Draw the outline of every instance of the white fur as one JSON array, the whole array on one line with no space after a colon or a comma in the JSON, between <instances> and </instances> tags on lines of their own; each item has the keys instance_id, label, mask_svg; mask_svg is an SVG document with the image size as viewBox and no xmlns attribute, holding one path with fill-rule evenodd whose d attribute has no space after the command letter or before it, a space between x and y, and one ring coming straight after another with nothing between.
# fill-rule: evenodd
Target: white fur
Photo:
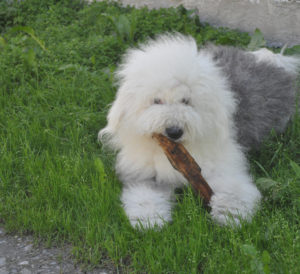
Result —
<instances>
[{"instance_id":1,"label":"white fur","mask_svg":"<svg viewBox=\"0 0 300 274\"><path fill-rule=\"evenodd\" d=\"M289 56L285 56L281 54L276 54L269 50L265 48L263 48L256 51L252 52L255 56L259 62L265 62L273 64L284 69L288 72L292 74L294 74L298 73L298 69L300 64L300 59L297 57Z\"/></svg>"},{"instance_id":2,"label":"white fur","mask_svg":"<svg viewBox=\"0 0 300 274\"><path fill-rule=\"evenodd\" d=\"M171 199L172 195L170 189L156 188L151 187L151 184L147 184L147 182L143 183L145 184L140 183L136 185L125 187L122 194L121 199L128 217L132 225L135 226L141 224L145 227L152 227L156 225L161 226L166 222L171 220L171 215L172 203Z\"/></svg>"},{"instance_id":3,"label":"white fur","mask_svg":"<svg viewBox=\"0 0 300 274\"><path fill-rule=\"evenodd\" d=\"M211 215L219 224L224 224L233 220L238 224L240 218L249 220L254 213L261 196L254 184L248 170L247 162L243 153L235 138L235 129L232 121L236 104L226 79L213 61L209 53L198 51L195 40L180 36L162 36L158 40L150 42L139 49L130 50L126 56L117 74L119 78L120 87L108 115L108 125L100 131L99 138L109 144L118 151L116 167L117 172L124 185L123 193L121 199L126 213L133 226L140 225L147 227L151 227L155 225L162 226L164 222L171 220L171 209L174 189L187 184L183 176L172 167L160 147L151 137L153 133L165 133L166 127L175 126L184 129L184 134L178 141L184 144L201 168L204 176L214 192L210 204L212 208ZM153 104L155 98L159 98L163 104ZM188 106L180 101L184 98L190 101Z\"/></svg>"}]
</instances>

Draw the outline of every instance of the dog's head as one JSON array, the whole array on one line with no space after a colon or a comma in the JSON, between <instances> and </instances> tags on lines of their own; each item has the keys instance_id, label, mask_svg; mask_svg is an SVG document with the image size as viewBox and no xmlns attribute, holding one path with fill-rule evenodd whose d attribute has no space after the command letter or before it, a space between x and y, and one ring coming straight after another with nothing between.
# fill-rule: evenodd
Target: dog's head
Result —
<instances>
[{"instance_id":1,"label":"dog's head","mask_svg":"<svg viewBox=\"0 0 300 274\"><path fill-rule=\"evenodd\" d=\"M131 49L125 56L124 60L117 73L120 86L108 115L108 124L99 134L100 139L104 140L104 136L108 136L107 140L116 147L122 147L138 138L151 138L153 133L161 133L176 141L186 143L199 142L204 138L220 138L228 133L229 124L235 107L231 92L227 89L227 82L207 51L199 52L195 41L191 38L178 35L174 36L167 35L149 42L138 49Z\"/></svg>"}]
</instances>

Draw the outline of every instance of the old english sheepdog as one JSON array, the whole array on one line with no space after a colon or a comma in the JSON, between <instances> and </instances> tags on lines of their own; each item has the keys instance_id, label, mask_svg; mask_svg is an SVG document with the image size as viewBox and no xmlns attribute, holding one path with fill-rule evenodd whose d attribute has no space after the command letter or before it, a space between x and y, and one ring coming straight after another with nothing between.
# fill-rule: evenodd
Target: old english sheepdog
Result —
<instances>
[{"instance_id":1,"label":"old english sheepdog","mask_svg":"<svg viewBox=\"0 0 300 274\"><path fill-rule=\"evenodd\" d=\"M261 196L250 175L245 153L248 149L257 147L272 129L282 132L293 113L296 95L295 80L299 59L276 54L266 49L250 52L231 47L217 46L210 46L198 49L194 39L177 34L161 36L127 52L116 74L119 81L119 88L109 112L107 126L99 132L99 139L117 151L116 170L123 185L121 201L132 226L159 227L172 219L171 209L174 202L174 189L188 184L183 176L172 167L161 148L152 137L153 133L160 133L175 141L184 145L202 169L202 173L214 192L210 202L212 219L221 224L238 223L243 219L250 220L258 206Z\"/></svg>"}]
</instances>

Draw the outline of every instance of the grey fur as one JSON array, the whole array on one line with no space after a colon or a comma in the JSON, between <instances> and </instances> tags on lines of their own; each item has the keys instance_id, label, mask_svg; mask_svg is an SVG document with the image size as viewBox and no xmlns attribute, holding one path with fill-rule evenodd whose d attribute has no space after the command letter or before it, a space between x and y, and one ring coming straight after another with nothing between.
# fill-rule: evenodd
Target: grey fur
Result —
<instances>
[{"instance_id":1,"label":"grey fur","mask_svg":"<svg viewBox=\"0 0 300 274\"><path fill-rule=\"evenodd\" d=\"M296 88L295 82L296 76L288 73L282 68L280 68L266 62L257 62L253 54L241 50L236 48L226 47L216 47L212 46L207 49L213 53L214 59L218 65L222 68L223 72L228 78L232 89L238 102L238 108L235 117L235 121L238 132L238 141L245 149L256 148L268 135L273 128L278 132L282 132L285 128L293 113L295 108Z\"/></svg>"}]
</instances>

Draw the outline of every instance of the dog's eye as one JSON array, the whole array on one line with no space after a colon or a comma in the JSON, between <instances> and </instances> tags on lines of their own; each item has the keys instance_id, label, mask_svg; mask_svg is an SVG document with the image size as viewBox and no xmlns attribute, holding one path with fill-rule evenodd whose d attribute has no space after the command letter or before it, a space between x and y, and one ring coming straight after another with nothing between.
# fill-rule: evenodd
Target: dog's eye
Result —
<instances>
[{"instance_id":1,"label":"dog's eye","mask_svg":"<svg viewBox=\"0 0 300 274\"><path fill-rule=\"evenodd\" d=\"M155 104L163 104L162 100L158 98L155 98L153 102Z\"/></svg>"},{"instance_id":2,"label":"dog's eye","mask_svg":"<svg viewBox=\"0 0 300 274\"><path fill-rule=\"evenodd\" d=\"M181 101L181 103L186 104L184 105L189 105L189 101L190 103L189 99L185 98L184 97Z\"/></svg>"}]
</instances>

